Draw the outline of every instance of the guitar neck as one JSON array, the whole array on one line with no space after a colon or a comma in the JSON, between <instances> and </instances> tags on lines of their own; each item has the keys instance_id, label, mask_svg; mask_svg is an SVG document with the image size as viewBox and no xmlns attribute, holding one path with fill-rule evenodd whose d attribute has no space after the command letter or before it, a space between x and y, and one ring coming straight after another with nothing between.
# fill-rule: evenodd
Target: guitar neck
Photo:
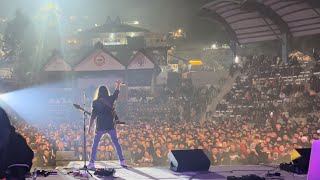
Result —
<instances>
[{"instance_id":1,"label":"guitar neck","mask_svg":"<svg viewBox=\"0 0 320 180\"><path fill-rule=\"evenodd\" d=\"M90 112L86 110L82 107L76 104L73 104L75 108L79 109L80 110L86 114L90 115L91 116L92 115L91 112ZM115 124L122 124L122 125L126 123L119 121L119 120L113 108L113 112L114 116L118 119L115 121Z\"/></svg>"},{"instance_id":2,"label":"guitar neck","mask_svg":"<svg viewBox=\"0 0 320 180\"><path fill-rule=\"evenodd\" d=\"M92 114L88 111L80 107L81 111L82 111L91 116Z\"/></svg>"},{"instance_id":3,"label":"guitar neck","mask_svg":"<svg viewBox=\"0 0 320 180\"><path fill-rule=\"evenodd\" d=\"M91 116L91 113L85 110L85 114L86 113Z\"/></svg>"}]
</instances>

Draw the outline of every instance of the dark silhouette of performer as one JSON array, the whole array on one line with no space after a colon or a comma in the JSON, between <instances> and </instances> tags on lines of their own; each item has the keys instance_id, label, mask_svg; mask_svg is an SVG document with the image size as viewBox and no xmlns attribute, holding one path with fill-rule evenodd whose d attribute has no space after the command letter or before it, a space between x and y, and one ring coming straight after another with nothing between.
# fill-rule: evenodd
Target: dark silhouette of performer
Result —
<instances>
[{"instance_id":1,"label":"dark silhouette of performer","mask_svg":"<svg viewBox=\"0 0 320 180\"><path fill-rule=\"evenodd\" d=\"M117 80L116 83L116 88L113 94L111 96L108 89L106 86L100 86L97 91L95 99L92 104L92 113L89 126L89 133L90 135L94 120L96 120L96 130L92 148L90 163L88 166L89 169L94 169L98 145L101 138L105 133L108 133L115 147L120 161L120 165L123 167L127 167L124 160L122 150L118 140L117 134L115 126L115 122L117 119L114 107L114 103L117 98L119 94L120 89L121 81Z\"/></svg>"},{"instance_id":2,"label":"dark silhouette of performer","mask_svg":"<svg viewBox=\"0 0 320 180\"><path fill-rule=\"evenodd\" d=\"M32 160L34 156L33 152L27 144L25 139L21 135L16 132L14 127L10 123L7 113L0 106L0 179L25 179L25 175L29 172L32 166Z\"/></svg>"}]
</instances>

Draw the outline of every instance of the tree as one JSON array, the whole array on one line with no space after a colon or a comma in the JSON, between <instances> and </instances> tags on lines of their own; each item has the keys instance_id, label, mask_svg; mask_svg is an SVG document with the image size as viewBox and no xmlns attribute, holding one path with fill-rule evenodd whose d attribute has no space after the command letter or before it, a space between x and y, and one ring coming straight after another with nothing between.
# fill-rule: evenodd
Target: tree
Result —
<instances>
[{"instance_id":1,"label":"tree","mask_svg":"<svg viewBox=\"0 0 320 180\"><path fill-rule=\"evenodd\" d=\"M29 22L28 18L27 18L23 15L21 11L17 10L16 13L15 17L12 21L8 22L7 26L5 30L4 39L4 51L9 59L14 59L21 54L22 51L21 46L23 40L25 28L28 26Z\"/></svg>"},{"instance_id":2,"label":"tree","mask_svg":"<svg viewBox=\"0 0 320 180\"><path fill-rule=\"evenodd\" d=\"M3 51L7 60L12 63L13 69L13 75L19 85L22 82L28 82L29 78L26 74L32 70L32 65L31 61L34 53L35 43L36 42L33 29L32 28L30 19L19 10L17 10L14 19L8 22L4 33L3 42Z\"/></svg>"}]
</instances>

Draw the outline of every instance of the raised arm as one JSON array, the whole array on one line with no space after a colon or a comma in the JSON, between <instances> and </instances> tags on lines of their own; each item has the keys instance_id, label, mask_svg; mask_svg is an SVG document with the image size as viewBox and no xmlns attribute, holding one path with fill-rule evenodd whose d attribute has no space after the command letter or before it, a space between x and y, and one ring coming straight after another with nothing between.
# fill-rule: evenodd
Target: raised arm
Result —
<instances>
[{"instance_id":1,"label":"raised arm","mask_svg":"<svg viewBox=\"0 0 320 180\"><path fill-rule=\"evenodd\" d=\"M120 86L122 82L120 81L122 80L118 80L114 83L116 83L116 90L119 90L120 92Z\"/></svg>"},{"instance_id":2,"label":"raised arm","mask_svg":"<svg viewBox=\"0 0 320 180\"><path fill-rule=\"evenodd\" d=\"M115 82L116 86L115 90L113 94L114 95L111 95L113 103L116 99L117 99L120 91L120 86L122 82L120 81L122 80L118 80Z\"/></svg>"}]
</instances>

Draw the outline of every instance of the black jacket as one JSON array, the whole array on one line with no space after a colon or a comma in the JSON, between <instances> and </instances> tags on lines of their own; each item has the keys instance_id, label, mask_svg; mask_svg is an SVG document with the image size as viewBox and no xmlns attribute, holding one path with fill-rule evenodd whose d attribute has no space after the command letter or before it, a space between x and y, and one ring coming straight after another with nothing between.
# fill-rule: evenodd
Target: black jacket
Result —
<instances>
[{"instance_id":1,"label":"black jacket","mask_svg":"<svg viewBox=\"0 0 320 180\"><path fill-rule=\"evenodd\" d=\"M117 98L119 94L119 90L114 90L116 91L112 95L102 99L98 99L93 101L92 106L92 116L93 118L97 117L96 122L96 130L100 131L101 130L111 130L115 128L114 126L115 114L114 107L114 103Z\"/></svg>"},{"instance_id":2,"label":"black jacket","mask_svg":"<svg viewBox=\"0 0 320 180\"><path fill-rule=\"evenodd\" d=\"M27 144L25 139L19 134L14 131L10 134L9 142L6 147L1 150L0 153L0 179L4 178L5 177L9 177L8 173L9 173L8 169L13 169L8 167L17 164L24 164L28 165L28 168L21 168L25 170L20 171L20 170L14 172L18 173L20 174L13 174L14 177L24 176L26 174L25 173L29 172L32 166L32 160L34 156L34 154L30 147Z\"/></svg>"}]
</instances>

